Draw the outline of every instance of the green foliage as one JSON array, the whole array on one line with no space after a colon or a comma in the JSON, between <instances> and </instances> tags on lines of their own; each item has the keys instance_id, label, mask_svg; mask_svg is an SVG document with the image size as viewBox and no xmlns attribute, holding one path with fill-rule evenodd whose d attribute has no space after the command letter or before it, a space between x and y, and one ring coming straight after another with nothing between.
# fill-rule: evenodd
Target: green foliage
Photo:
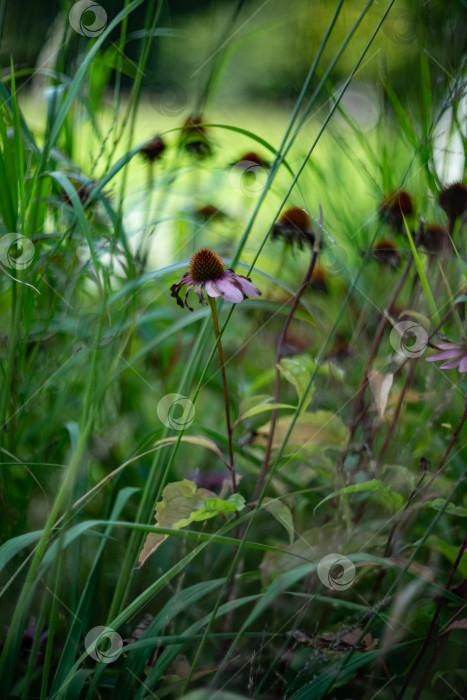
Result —
<instances>
[{"instance_id":1,"label":"green foliage","mask_svg":"<svg viewBox=\"0 0 467 700\"><path fill-rule=\"evenodd\" d=\"M448 678L454 698L465 694L464 660L466 551L465 384L463 361L466 335L465 176L466 130L462 3L335 2L203 3L184 12L161 0L105 5L106 23L93 37L72 27L66 3L45 37L40 70L13 49L0 80L0 575L0 679L4 697L85 698L320 698L361 695L363 685L374 695L433 699L446 693ZM191 288L193 313L176 305L170 289L188 270L193 253L212 248L238 274L249 277L263 295L234 303L213 296L221 334ZM440 343L454 343L445 367L425 361ZM284 228L284 211L298 208L308 226ZM151 159L141 157L157 133L166 146ZM0 10L0 26L7 32L13 17L11 7ZM192 131L187 150L186 121L197 117L202 125ZM102 628L108 628L111 656L102 641ZM413 351L413 338L428 338Z\"/></svg>"}]
</instances>

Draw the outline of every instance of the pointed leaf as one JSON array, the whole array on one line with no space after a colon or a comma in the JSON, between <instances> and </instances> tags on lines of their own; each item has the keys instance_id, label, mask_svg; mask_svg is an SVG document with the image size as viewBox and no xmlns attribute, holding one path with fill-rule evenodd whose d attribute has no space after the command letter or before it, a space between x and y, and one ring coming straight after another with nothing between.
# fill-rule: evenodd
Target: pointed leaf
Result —
<instances>
[{"instance_id":1,"label":"pointed leaf","mask_svg":"<svg viewBox=\"0 0 467 700\"><path fill-rule=\"evenodd\" d=\"M167 484L162 493L162 500L156 505L155 516L156 526L172 528L176 530L184 527L192 522L206 520L215 516L221 512L228 512L242 509L244 505L244 499L240 494L236 494L227 501L218 498L216 494L206 489L198 488L194 482L184 479L184 480ZM138 561L138 568L142 566L149 556L167 539L168 535L159 533L151 532L147 536Z\"/></svg>"},{"instance_id":2,"label":"pointed leaf","mask_svg":"<svg viewBox=\"0 0 467 700\"><path fill-rule=\"evenodd\" d=\"M380 418L383 418L394 376L393 374L384 374L375 369L368 372L368 376L370 387L376 406Z\"/></svg>"}]
</instances>

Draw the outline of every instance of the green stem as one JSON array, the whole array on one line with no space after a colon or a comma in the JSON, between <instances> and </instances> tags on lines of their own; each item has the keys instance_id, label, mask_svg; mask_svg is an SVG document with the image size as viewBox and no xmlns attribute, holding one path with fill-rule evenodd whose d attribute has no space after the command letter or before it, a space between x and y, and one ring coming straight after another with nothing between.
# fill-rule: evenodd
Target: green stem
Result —
<instances>
[{"instance_id":1,"label":"green stem","mask_svg":"<svg viewBox=\"0 0 467 700\"><path fill-rule=\"evenodd\" d=\"M234 460L232 437L232 430L230 418L229 396L225 370L225 365L222 342L220 336L216 302L214 298L208 296L208 300L210 305L214 331L216 339L220 363L223 387L227 429L228 437L230 468L232 483L232 489L233 493L236 493L236 476Z\"/></svg>"}]
</instances>

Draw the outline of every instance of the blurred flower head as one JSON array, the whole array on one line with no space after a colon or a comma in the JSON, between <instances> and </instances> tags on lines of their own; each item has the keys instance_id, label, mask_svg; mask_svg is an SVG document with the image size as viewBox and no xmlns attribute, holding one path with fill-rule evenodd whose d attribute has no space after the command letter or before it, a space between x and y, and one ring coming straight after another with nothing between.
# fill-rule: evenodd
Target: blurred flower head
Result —
<instances>
[{"instance_id":1,"label":"blurred flower head","mask_svg":"<svg viewBox=\"0 0 467 700\"><path fill-rule=\"evenodd\" d=\"M390 240L383 239L373 247L372 256L379 262L395 268L399 266L401 259L395 245Z\"/></svg>"},{"instance_id":2,"label":"blurred flower head","mask_svg":"<svg viewBox=\"0 0 467 700\"><path fill-rule=\"evenodd\" d=\"M196 216L204 220L210 220L214 219L218 220L220 219L224 219L226 216L225 212L212 205L206 205L201 207L196 210Z\"/></svg>"},{"instance_id":3,"label":"blurred flower head","mask_svg":"<svg viewBox=\"0 0 467 700\"><path fill-rule=\"evenodd\" d=\"M144 145L140 148L140 152L145 160L151 163L160 158L162 154L166 148L166 146L162 138L158 134L149 141Z\"/></svg>"},{"instance_id":4,"label":"blurred flower head","mask_svg":"<svg viewBox=\"0 0 467 700\"><path fill-rule=\"evenodd\" d=\"M444 339L443 342L437 344L436 348L443 351L425 359L428 361L443 361L443 365L439 365L441 369L453 369L458 368L461 373L467 372L467 339L459 343L454 343Z\"/></svg>"},{"instance_id":5,"label":"blurred flower head","mask_svg":"<svg viewBox=\"0 0 467 700\"><path fill-rule=\"evenodd\" d=\"M255 152L247 152L237 161L231 164L231 166L236 167L242 168L247 171L249 167L253 164L263 168L270 168L270 163L262 158L260 155Z\"/></svg>"},{"instance_id":6,"label":"blurred flower head","mask_svg":"<svg viewBox=\"0 0 467 700\"><path fill-rule=\"evenodd\" d=\"M448 230L442 224L434 223L425 227L420 241L427 251L434 254L443 252L443 250L447 250L450 246L450 238Z\"/></svg>"},{"instance_id":7,"label":"blurred flower head","mask_svg":"<svg viewBox=\"0 0 467 700\"><path fill-rule=\"evenodd\" d=\"M329 293L327 276L322 268L314 268L312 273L310 282L309 286L316 291L322 292L327 294Z\"/></svg>"},{"instance_id":8,"label":"blurred flower head","mask_svg":"<svg viewBox=\"0 0 467 700\"><path fill-rule=\"evenodd\" d=\"M405 230L403 218L412 215L414 208L412 199L409 193L404 190L398 191L400 192L392 191L383 201L380 210L381 215L386 219L388 224L392 226L397 232L404 234Z\"/></svg>"},{"instance_id":9,"label":"blurred flower head","mask_svg":"<svg viewBox=\"0 0 467 700\"><path fill-rule=\"evenodd\" d=\"M179 306L194 310L189 305L187 300L189 291L193 288L197 294L200 303L204 305L203 289L209 297L221 297L233 303L240 303L249 296L260 297L261 293L248 277L239 275L230 269L226 269L223 260L215 253L208 249L202 249L193 256L189 267L189 271L184 274L179 282L171 286L171 296L175 298ZM180 289L187 286L183 302L179 295Z\"/></svg>"},{"instance_id":10,"label":"blurred flower head","mask_svg":"<svg viewBox=\"0 0 467 700\"><path fill-rule=\"evenodd\" d=\"M72 183L75 189L80 201L84 205L88 201L90 194L92 190L98 183L98 181L90 181L86 183L74 182ZM71 198L64 189L62 192L62 200L67 204L72 204Z\"/></svg>"},{"instance_id":11,"label":"blurred flower head","mask_svg":"<svg viewBox=\"0 0 467 700\"><path fill-rule=\"evenodd\" d=\"M180 145L191 154L203 158L212 155L212 148L205 129L201 115L193 115L187 119L180 133Z\"/></svg>"},{"instance_id":12,"label":"blurred flower head","mask_svg":"<svg viewBox=\"0 0 467 700\"><path fill-rule=\"evenodd\" d=\"M281 239L292 246L296 244L301 251L305 242L312 247L315 239L312 229L310 216L305 210L297 207L293 207L285 211L274 226L271 236L272 240L277 240Z\"/></svg>"},{"instance_id":13,"label":"blurred flower head","mask_svg":"<svg viewBox=\"0 0 467 700\"><path fill-rule=\"evenodd\" d=\"M440 194L439 199L439 203L447 215L450 220L454 220L462 215L467 209L467 186L462 182L456 182L444 188Z\"/></svg>"}]
</instances>

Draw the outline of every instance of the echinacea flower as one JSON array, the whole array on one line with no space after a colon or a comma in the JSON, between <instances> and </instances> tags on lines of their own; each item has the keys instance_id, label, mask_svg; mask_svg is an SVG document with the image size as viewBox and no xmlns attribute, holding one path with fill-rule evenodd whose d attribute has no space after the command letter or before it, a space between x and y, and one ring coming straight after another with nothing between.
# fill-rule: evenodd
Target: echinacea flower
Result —
<instances>
[{"instance_id":1,"label":"echinacea flower","mask_svg":"<svg viewBox=\"0 0 467 700\"><path fill-rule=\"evenodd\" d=\"M436 348L443 351L425 359L428 361L443 361L443 365L440 365L440 369L453 369L458 368L461 373L467 373L467 341L459 343L454 343L449 341L443 342L436 345Z\"/></svg>"},{"instance_id":2,"label":"echinacea flower","mask_svg":"<svg viewBox=\"0 0 467 700\"><path fill-rule=\"evenodd\" d=\"M249 173L252 164L253 165L263 168L270 168L270 163L264 159L258 154L255 152L247 152L237 161L231 164L232 167L239 167Z\"/></svg>"},{"instance_id":3,"label":"echinacea flower","mask_svg":"<svg viewBox=\"0 0 467 700\"><path fill-rule=\"evenodd\" d=\"M451 241L448 230L443 225L436 223L431 223L424 230L421 237L421 242L427 251L434 254L449 250L450 247L452 251Z\"/></svg>"},{"instance_id":4,"label":"echinacea flower","mask_svg":"<svg viewBox=\"0 0 467 700\"><path fill-rule=\"evenodd\" d=\"M160 158L166 147L165 143L159 135L155 135L150 141L148 141L145 145L141 147L139 152L147 161L151 163L156 160Z\"/></svg>"},{"instance_id":5,"label":"echinacea flower","mask_svg":"<svg viewBox=\"0 0 467 700\"><path fill-rule=\"evenodd\" d=\"M398 191L400 192L393 191L384 199L381 205L381 213L392 227L400 233L405 233L404 221L404 217L406 218L412 214L414 209L412 199L409 193L404 190Z\"/></svg>"},{"instance_id":6,"label":"echinacea flower","mask_svg":"<svg viewBox=\"0 0 467 700\"><path fill-rule=\"evenodd\" d=\"M214 219L223 219L227 216L223 211L212 205L206 205L201 207L196 210L196 215L200 218L206 221Z\"/></svg>"},{"instance_id":7,"label":"echinacea flower","mask_svg":"<svg viewBox=\"0 0 467 700\"><path fill-rule=\"evenodd\" d=\"M203 125L203 118L199 115L195 115L187 119L181 130L179 143L188 152L201 158L203 158L211 155L212 151L211 145L207 135L206 129Z\"/></svg>"},{"instance_id":8,"label":"echinacea flower","mask_svg":"<svg viewBox=\"0 0 467 700\"><path fill-rule=\"evenodd\" d=\"M440 206L442 207L450 220L454 220L462 215L467 209L467 186L462 182L456 182L444 188L440 194L439 199Z\"/></svg>"},{"instance_id":9,"label":"echinacea flower","mask_svg":"<svg viewBox=\"0 0 467 700\"><path fill-rule=\"evenodd\" d=\"M296 207L292 207L284 212L277 223L275 224L270 239L275 240L282 238L286 243L295 244L302 250L304 242L312 246L314 242L314 234L312 230L310 215L303 209Z\"/></svg>"},{"instance_id":10,"label":"echinacea flower","mask_svg":"<svg viewBox=\"0 0 467 700\"><path fill-rule=\"evenodd\" d=\"M190 263L189 271L184 274L179 282L171 286L171 296L175 298L179 306L194 310L189 305L187 299L190 289L194 288L200 303L204 305L203 289L209 297L221 297L233 303L240 303L249 296L260 297L261 293L249 278L236 273L231 269L226 269L223 260L215 253L209 249L202 249L193 256ZM183 286L187 286L184 300L180 299L179 292Z\"/></svg>"},{"instance_id":11,"label":"echinacea flower","mask_svg":"<svg viewBox=\"0 0 467 700\"><path fill-rule=\"evenodd\" d=\"M373 247L372 254L375 259L380 263L389 265L394 268L399 266L401 259L397 249L391 241L383 239Z\"/></svg>"}]
</instances>

